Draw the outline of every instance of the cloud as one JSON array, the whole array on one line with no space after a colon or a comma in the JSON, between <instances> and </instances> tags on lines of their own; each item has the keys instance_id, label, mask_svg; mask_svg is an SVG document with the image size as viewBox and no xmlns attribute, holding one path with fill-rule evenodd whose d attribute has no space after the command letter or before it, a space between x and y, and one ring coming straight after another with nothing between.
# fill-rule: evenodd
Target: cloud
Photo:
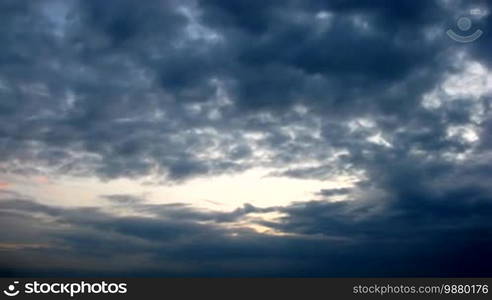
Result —
<instances>
[{"instance_id":1,"label":"cloud","mask_svg":"<svg viewBox=\"0 0 492 300\"><path fill-rule=\"evenodd\" d=\"M436 15L445 14L445 10L432 2L420 1L405 14L398 13L401 5L326 4L315 2L311 5L290 1L284 5L262 3L243 5L240 1L233 5L213 1L208 3L186 1L181 3L154 1L141 5L130 1L96 4L90 1L72 1L64 3L49 1L43 4L4 4L4 38L14 38L15 31L25 36L14 43L5 42L4 55L23 56L5 63L5 76L1 78L4 101L0 110L5 116L2 126L2 156L6 171L30 173L47 169L79 175L96 175L105 179L128 177L133 178L151 174L164 177L168 181L182 181L193 177L238 172L260 165L276 165L305 159L300 141L312 150L316 160L324 160L316 148L332 151L348 145L337 135L345 135L342 118L364 117L371 113L377 118L407 119L417 111L418 95L426 91L443 75L445 60L439 55L448 45L441 40L426 40L425 35L426 26L434 24ZM329 25L315 16L328 11L334 18ZM253 143L247 136L261 132L265 137ZM273 157L259 157L258 152L273 151ZM322 137L312 137L314 125L321 131ZM360 29L360 22L368 24L370 31ZM365 49L364 55L355 55L354 49ZM30 167L20 163L28 160L34 162ZM306 112L291 110L297 106L304 108ZM297 47L290 46L291 40L298 40ZM21 18L28 20L27 24L18 25Z\"/></svg>"},{"instance_id":2,"label":"cloud","mask_svg":"<svg viewBox=\"0 0 492 300\"><path fill-rule=\"evenodd\" d=\"M1 267L10 274L82 274L147 275L219 276L224 275L332 276L336 275L471 276L489 275L492 265L485 254L490 252L491 143L490 34L469 45L456 44L443 34L470 5L462 1L414 1L411 5L393 1L285 1L281 3L258 1L116 1L52 1L34 2L6 0L0 4L0 66L0 173L14 175L96 178L103 180L151 178L154 183L173 185L198 177L237 174L256 167L271 170L270 176L325 180L350 177L353 187L325 188L316 195L328 198L322 201L307 199L277 207L256 207L254 201L229 212L206 211L184 202L161 205L148 203L144 196L131 194L97 195L108 207L64 208L4 190L8 185L0 183L2 223L0 237ZM474 25L490 32L490 18L474 19ZM344 195L344 201L330 202L330 197ZM270 230L260 234L260 227Z\"/></svg>"},{"instance_id":3,"label":"cloud","mask_svg":"<svg viewBox=\"0 0 492 300\"><path fill-rule=\"evenodd\" d=\"M338 188L334 189L324 189L319 192L320 195L329 197L331 196L344 195L350 193L351 189L349 188Z\"/></svg>"},{"instance_id":4,"label":"cloud","mask_svg":"<svg viewBox=\"0 0 492 300\"><path fill-rule=\"evenodd\" d=\"M381 199L377 209L370 199L331 203L324 201L303 202L284 207L258 209L251 205L229 212L198 211L184 205L153 205L132 202L133 215L123 215L100 208L58 208L34 203L28 199L5 199L0 202L1 224L18 224L1 235L0 245L18 245L14 247L3 247L2 271L18 276L33 274L99 274L133 276L255 276L344 276L355 274L375 276L392 275L433 276L479 276L487 273L491 265L486 259L477 264L472 253L487 253L492 247L486 235L491 229L487 220L492 210L489 190L457 188L437 199L420 200L420 205L402 204L392 199ZM249 219L258 224L272 228L281 235L257 232L239 221ZM251 216L271 212L281 213L282 217L276 221ZM426 261L425 265L415 267L417 261ZM458 202L463 196L471 200ZM29 255L29 263L21 263ZM453 201L454 205L449 205L446 200ZM28 245L43 245L43 247L32 247ZM146 211L148 215L138 215Z\"/></svg>"}]
</instances>

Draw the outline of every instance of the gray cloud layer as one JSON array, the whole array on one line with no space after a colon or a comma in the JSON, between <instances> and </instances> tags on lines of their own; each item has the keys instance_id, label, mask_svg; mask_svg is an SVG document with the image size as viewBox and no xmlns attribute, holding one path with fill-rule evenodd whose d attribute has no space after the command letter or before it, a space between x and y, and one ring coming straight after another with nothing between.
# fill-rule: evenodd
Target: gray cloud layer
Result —
<instances>
[{"instance_id":1,"label":"gray cloud layer","mask_svg":"<svg viewBox=\"0 0 492 300\"><path fill-rule=\"evenodd\" d=\"M4 229L0 235L5 244L27 243L34 246L14 252L3 249L1 265L6 274L27 274L31 272L82 273L188 275L489 275L492 265L487 257L478 262L479 254L490 253L491 177L491 92L451 94L443 87L452 75L461 73L471 61L490 68L490 35L485 34L480 41L467 45L456 44L441 33L471 5L460 1L263 1L93 1L3 1L0 5L0 172L8 174L68 174L109 179L153 175L162 183L174 183L197 177L240 172L255 167L273 167L272 176L323 179L333 175L362 174L357 186L349 190L321 190L320 196L348 196L348 202L313 201L262 209L249 205L229 213L202 212L182 205L150 207L130 195L106 195L107 200L132 207L146 216L119 217L97 209L64 209L36 204L35 200L8 194L0 203L2 228L11 228L15 235ZM281 222L254 221L289 235L270 236L243 229L239 232L225 225L246 219L250 213L282 212ZM421 99L434 92L439 96L440 106L428 108ZM492 31L490 18L473 21L485 32ZM471 126L477 139L471 140L459 132ZM314 167L298 167L304 161L315 161ZM79 260L87 261L87 269L80 269ZM98 258L111 257L105 263Z\"/></svg>"}]
</instances>

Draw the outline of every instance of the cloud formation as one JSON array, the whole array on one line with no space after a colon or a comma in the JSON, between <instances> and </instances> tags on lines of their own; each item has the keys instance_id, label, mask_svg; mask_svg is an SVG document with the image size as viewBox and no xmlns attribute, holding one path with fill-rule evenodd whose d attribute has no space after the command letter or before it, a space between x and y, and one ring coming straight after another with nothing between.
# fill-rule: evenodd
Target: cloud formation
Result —
<instances>
[{"instance_id":1,"label":"cloud formation","mask_svg":"<svg viewBox=\"0 0 492 300\"><path fill-rule=\"evenodd\" d=\"M443 33L473 5L465 1L281 1L129 1L5 1L0 6L0 174L12 175L96 178L103 180L152 178L152 184L178 185L194 178L236 174L259 167L270 170L269 176L328 181L338 177L356 178L352 187L324 188L310 198L282 206L261 207L249 203L230 212L204 211L188 203L152 204L133 194L95 195L109 207L66 208L42 203L23 194L8 192L9 185L0 183L0 249L2 274L88 274L192 276L255 275L270 276L477 276L491 274L492 262L479 254L491 253L491 182L492 137L491 104L492 80L490 51L492 26L489 16L472 19L486 34L477 42L465 45L455 43ZM477 1L472 4L486 9L486 3Z\"/></svg>"}]
</instances>

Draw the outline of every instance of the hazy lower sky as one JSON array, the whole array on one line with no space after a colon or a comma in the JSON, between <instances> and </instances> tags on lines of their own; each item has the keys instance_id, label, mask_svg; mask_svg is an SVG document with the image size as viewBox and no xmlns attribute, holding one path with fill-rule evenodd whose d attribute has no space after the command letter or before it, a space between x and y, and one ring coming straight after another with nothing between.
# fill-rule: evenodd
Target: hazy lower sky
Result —
<instances>
[{"instance_id":1,"label":"hazy lower sky","mask_svg":"<svg viewBox=\"0 0 492 300\"><path fill-rule=\"evenodd\" d=\"M151 276L479 276L492 274L492 177L492 21L486 1L433 0L276 1L238 0L148 0L56 0L34 1L4 0L0 1L0 241L0 276L65 276L72 275ZM460 41L447 34L448 29L465 39Z\"/></svg>"}]
</instances>

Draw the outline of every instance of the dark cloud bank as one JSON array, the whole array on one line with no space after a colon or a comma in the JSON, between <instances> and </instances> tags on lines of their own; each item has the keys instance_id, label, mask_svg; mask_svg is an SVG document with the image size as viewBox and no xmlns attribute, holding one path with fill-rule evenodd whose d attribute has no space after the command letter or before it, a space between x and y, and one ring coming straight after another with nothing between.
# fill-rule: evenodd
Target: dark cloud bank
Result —
<instances>
[{"instance_id":1,"label":"dark cloud bank","mask_svg":"<svg viewBox=\"0 0 492 300\"><path fill-rule=\"evenodd\" d=\"M131 209L139 214L123 217L98 208L65 208L43 205L22 195L0 189L0 275L237 276L488 276L492 273L492 193L490 93L453 95L440 88L471 61L490 68L491 34L485 34L477 43L458 45L441 33L471 6L469 1L145 1L4 1L0 2L0 172L7 174L70 174L74 176L96 176L104 180L153 175L163 184L179 183L191 178L239 172L258 166L276 169L272 176L325 179L331 176L358 174L361 180L352 188L318 191L325 200L302 199L288 206L260 208L248 204L229 213L203 211L181 204L151 205L133 195L102 195L100 200ZM246 220L270 228L281 235L262 234L233 224ZM442 104L432 108L421 105L424 96L437 90ZM450 128L475 128L475 139L450 132ZM474 21L485 33L492 32L490 17ZM273 212L283 215L277 223L254 215ZM313 167L298 167L304 160L317 162ZM347 201L329 202L335 196L347 196Z\"/></svg>"}]
</instances>

